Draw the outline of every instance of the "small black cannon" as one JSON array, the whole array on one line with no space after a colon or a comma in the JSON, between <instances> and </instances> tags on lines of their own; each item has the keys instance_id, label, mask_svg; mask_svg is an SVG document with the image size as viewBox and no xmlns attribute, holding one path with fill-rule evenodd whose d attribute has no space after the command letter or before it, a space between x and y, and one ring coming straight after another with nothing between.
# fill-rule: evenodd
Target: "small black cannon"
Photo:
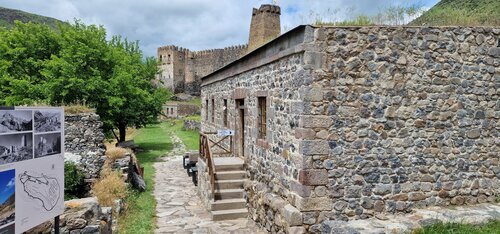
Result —
<instances>
[{"instance_id":1,"label":"small black cannon","mask_svg":"<svg viewBox=\"0 0 500 234\"><path fill-rule=\"evenodd\" d=\"M183 168L186 169L188 176L192 176L192 180L195 186L197 186L197 175L198 171L196 165L198 161L199 153L196 151L190 151L192 152L187 152L183 158Z\"/></svg>"}]
</instances>

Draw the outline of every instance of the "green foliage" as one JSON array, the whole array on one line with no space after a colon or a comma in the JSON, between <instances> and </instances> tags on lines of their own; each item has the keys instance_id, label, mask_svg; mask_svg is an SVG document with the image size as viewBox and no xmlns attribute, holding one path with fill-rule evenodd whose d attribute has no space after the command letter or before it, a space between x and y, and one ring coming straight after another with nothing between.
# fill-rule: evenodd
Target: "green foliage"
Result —
<instances>
[{"instance_id":1,"label":"green foliage","mask_svg":"<svg viewBox=\"0 0 500 234\"><path fill-rule=\"evenodd\" d=\"M62 22L56 19L29 13L18 10L0 7L0 27L10 28L15 26L15 21L18 21L26 23L29 22L44 24L49 26L53 28L57 28L57 24Z\"/></svg>"},{"instance_id":2,"label":"green foliage","mask_svg":"<svg viewBox=\"0 0 500 234\"><path fill-rule=\"evenodd\" d=\"M110 40L106 40L106 30L101 26L85 25L77 21L73 24L59 24L57 32L48 26L30 23L25 24L18 22L11 30L0 30L0 105L28 105L42 102L51 105L82 104L91 108L95 108L104 123L105 130L119 129L121 141L125 139L125 131L128 126L141 127L156 120L157 116L161 112L163 103L169 99L170 94L164 89L155 87L152 82L158 71L156 59L152 58L144 59L137 42L131 42L116 36Z\"/></svg>"},{"instance_id":3,"label":"green foliage","mask_svg":"<svg viewBox=\"0 0 500 234\"><path fill-rule=\"evenodd\" d=\"M85 177L84 173L77 167L75 163L71 162L65 162L64 173L64 185L65 183L64 194L65 200L75 199L77 198L81 198L85 196L85 180L84 182Z\"/></svg>"},{"instance_id":4,"label":"green foliage","mask_svg":"<svg viewBox=\"0 0 500 234\"><path fill-rule=\"evenodd\" d=\"M492 221L485 224L481 225L457 224L459 223L438 223L431 226L426 227L422 229L415 231L414 234L500 234L500 220Z\"/></svg>"},{"instance_id":5,"label":"green foliage","mask_svg":"<svg viewBox=\"0 0 500 234\"><path fill-rule=\"evenodd\" d=\"M449 26L453 25L474 26L500 26L500 1L496 0L441 0L439 3L410 23L410 25L421 26L421 25L432 26Z\"/></svg>"}]
</instances>

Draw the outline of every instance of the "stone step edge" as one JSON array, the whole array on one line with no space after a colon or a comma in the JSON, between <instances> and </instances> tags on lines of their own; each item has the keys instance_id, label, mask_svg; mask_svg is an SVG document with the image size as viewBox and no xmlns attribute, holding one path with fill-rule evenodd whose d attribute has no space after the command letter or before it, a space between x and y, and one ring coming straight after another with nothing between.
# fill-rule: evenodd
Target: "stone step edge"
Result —
<instances>
[{"instance_id":1,"label":"stone step edge","mask_svg":"<svg viewBox=\"0 0 500 234\"><path fill-rule=\"evenodd\" d=\"M213 211L211 212L213 216L219 215L236 214L241 214L248 213L248 211L245 207L245 209L235 209L227 210Z\"/></svg>"},{"instance_id":2,"label":"stone step edge","mask_svg":"<svg viewBox=\"0 0 500 234\"><path fill-rule=\"evenodd\" d=\"M246 203L246 200L243 198L233 198L229 199L225 199L213 201L211 201L211 204L222 204L239 203Z\"/></svg>"}]
</instances>

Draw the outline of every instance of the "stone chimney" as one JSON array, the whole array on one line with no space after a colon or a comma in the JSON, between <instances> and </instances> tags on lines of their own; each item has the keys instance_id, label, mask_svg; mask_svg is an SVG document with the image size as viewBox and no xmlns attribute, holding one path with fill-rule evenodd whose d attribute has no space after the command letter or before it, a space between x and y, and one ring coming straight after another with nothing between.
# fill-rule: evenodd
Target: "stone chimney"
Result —
<instances>
[{"instance_id":1,"label":"stone chimney","mask_svg":"<svg viewBox=\"0 0 500 234\"><path fill-rule=\"evenodd\" d=\"M272 40L276 38L281 35L280 16L280 7L275 5L265 4L258 9L253 8L248 46L248 52L250 52Z\"/></svg>"}]
</instances>

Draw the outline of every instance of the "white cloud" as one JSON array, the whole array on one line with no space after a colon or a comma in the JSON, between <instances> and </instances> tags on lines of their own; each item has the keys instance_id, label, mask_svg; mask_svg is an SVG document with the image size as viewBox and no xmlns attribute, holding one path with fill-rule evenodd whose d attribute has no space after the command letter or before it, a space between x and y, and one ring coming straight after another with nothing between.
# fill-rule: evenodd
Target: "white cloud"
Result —
<instances>
[{"instance_id":1,"label":"white cloud","mask_svg":"<svg viewBox=\"0 0 500 234\"><path fill-rule=\"evenodd\" d=\"M13 178L15 177L11 178L11 180L7 183L6 188L9 189L15 186L15 178Z\"/></svg>"},{"instance_id":2,"label":"white cloud","mask_svg":"<svg viewBox=\"0 0 500 234\"><path fill-rule=\"evenodd\" d=\"M68 0L0 0L0 6L18 9L67 21L71 21L75 18L81 19L84 23L104 25L108 31L108 35L121 35L131 40L139 40L141 47L146 55L155 55L157 46L172 44L196 50L215 48L247 43L252 8L264 3L271 3L271 0L152 0L137 1L133 0L88 0L84 1ZM326 20L332 19L341 20L349 16L345 12L371 14L392 4L401 4L409 2L405 0L295 0L278 0L282 8L282 25L289 29L293 28L299 24L310 23L309 13L312 11L321 14L322 18ZM437 0L422 0L434 4ZM337 13L331 14L338 9Z\"/></svg>"}]
</instances>

